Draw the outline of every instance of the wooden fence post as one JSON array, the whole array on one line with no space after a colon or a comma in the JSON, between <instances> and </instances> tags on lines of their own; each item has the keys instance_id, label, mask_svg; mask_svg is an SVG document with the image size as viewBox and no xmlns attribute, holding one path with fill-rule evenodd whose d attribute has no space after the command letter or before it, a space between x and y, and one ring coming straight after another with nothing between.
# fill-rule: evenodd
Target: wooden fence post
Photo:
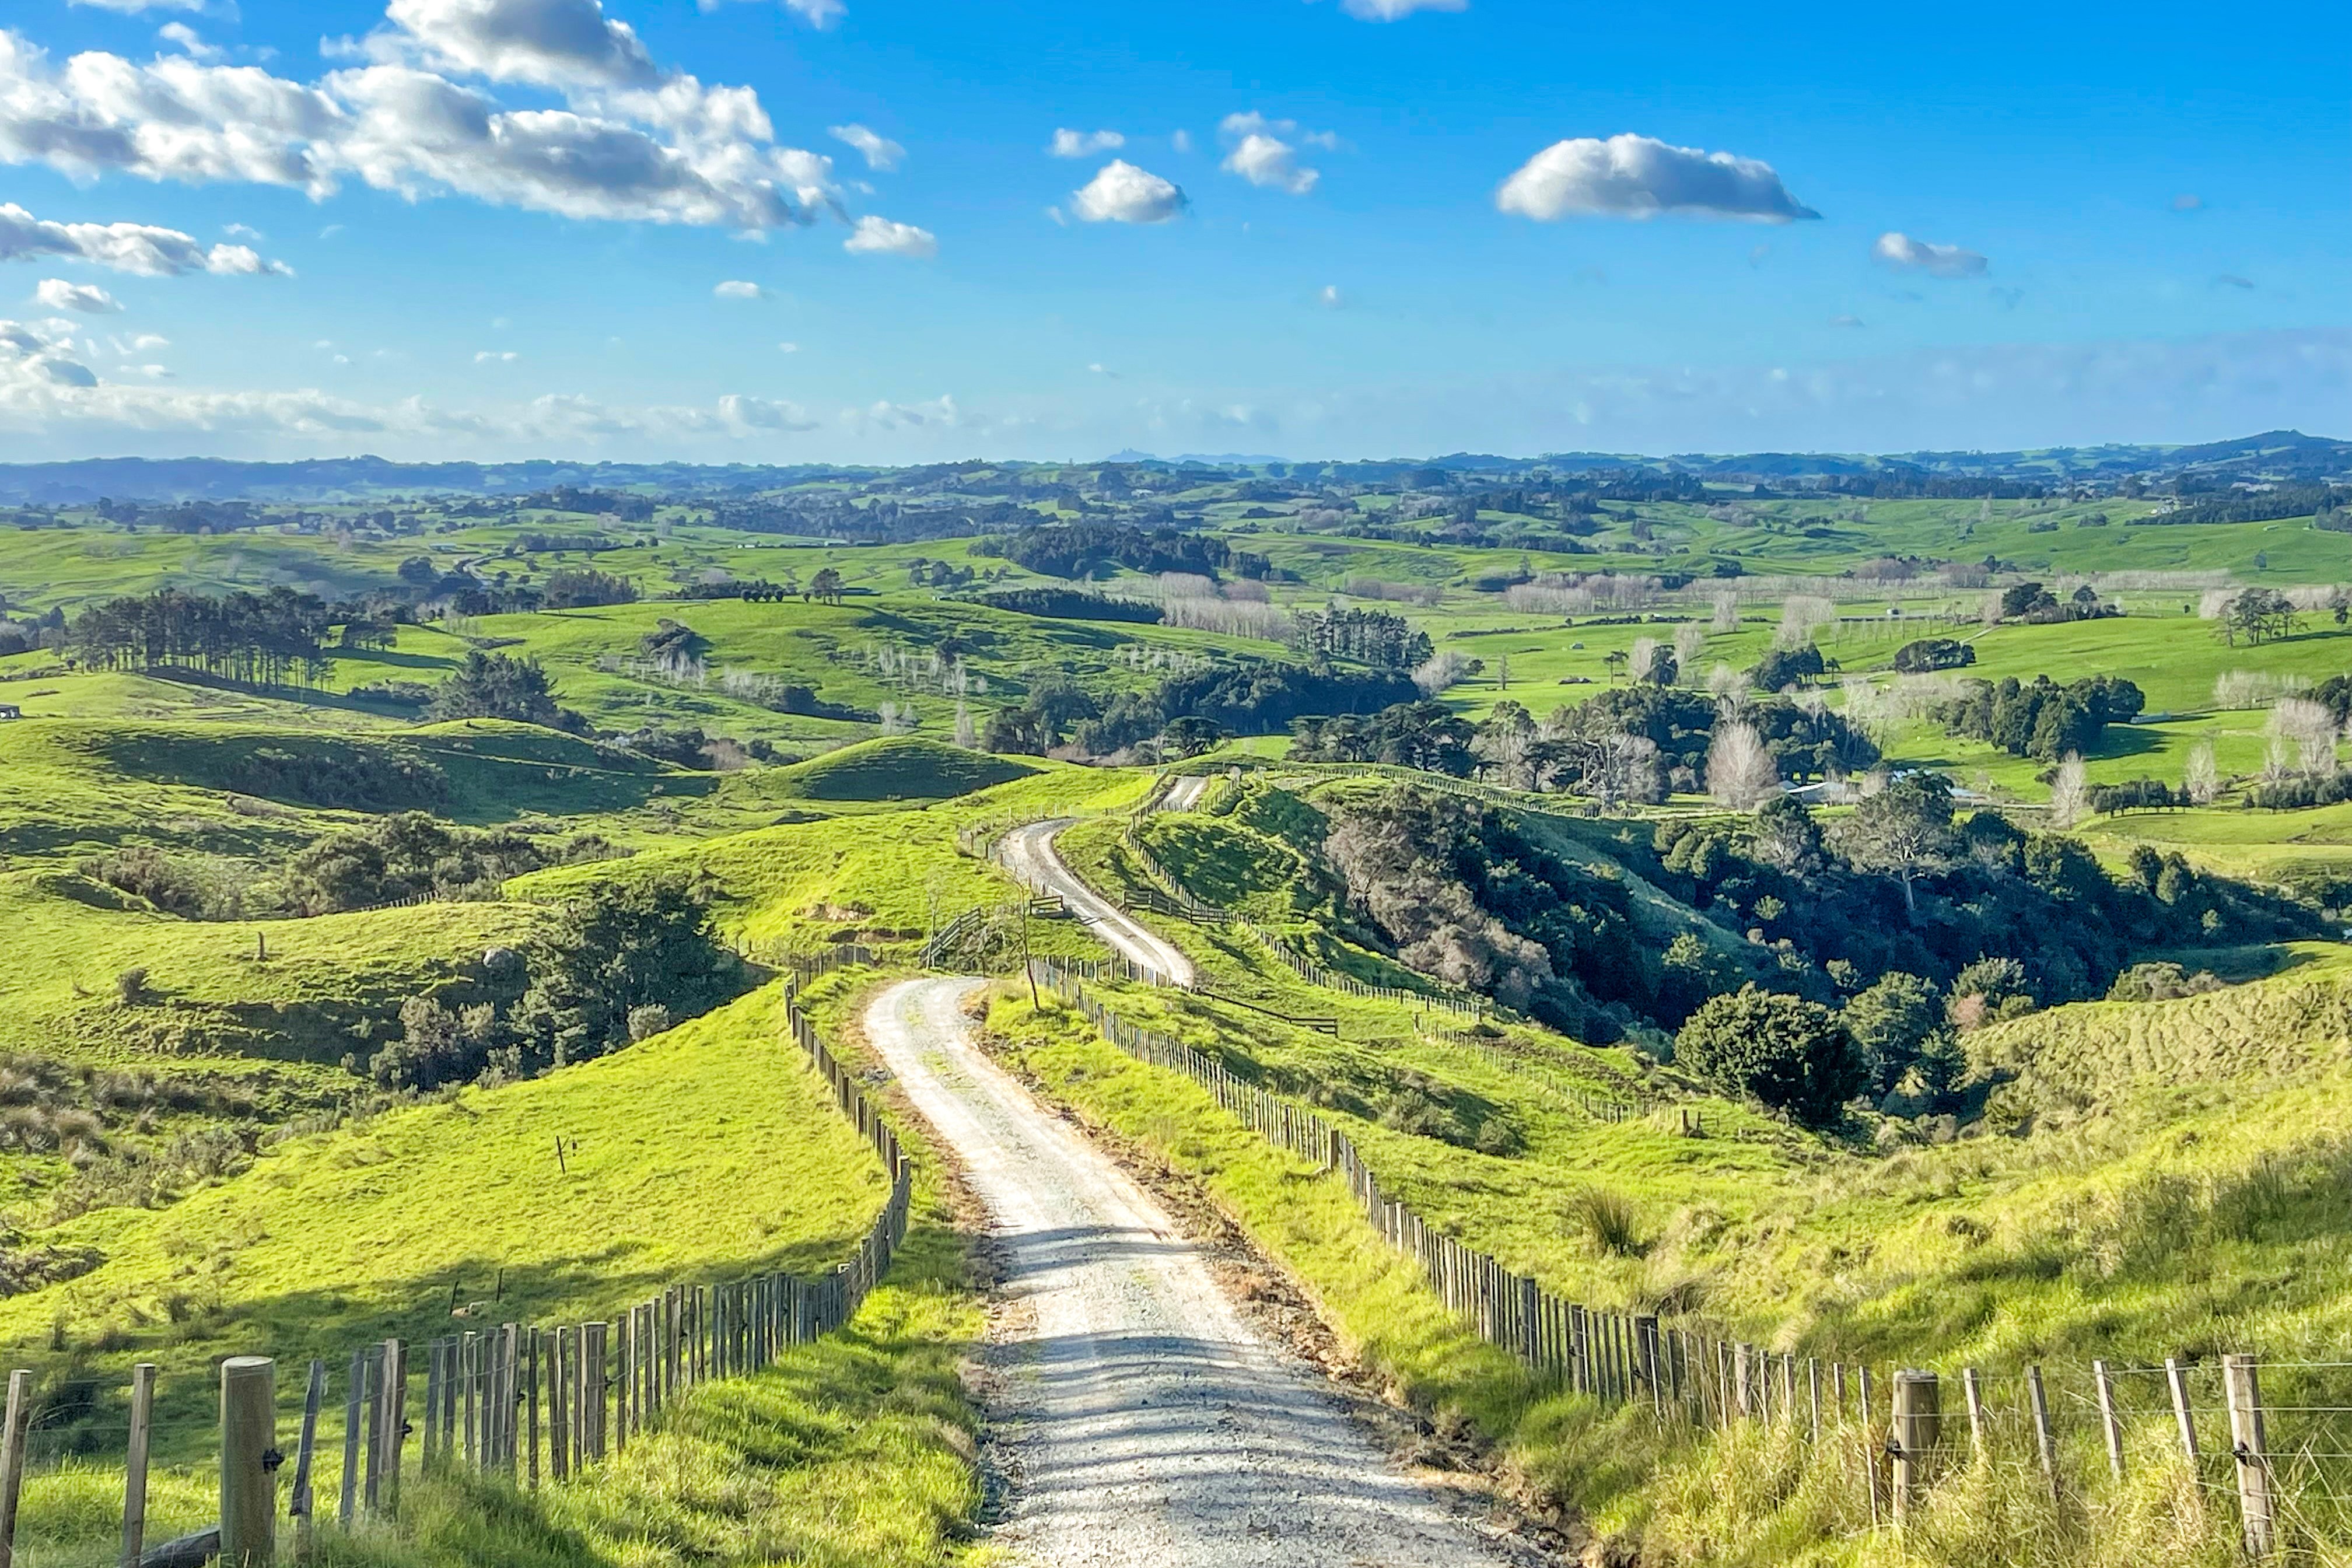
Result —
<instances>
[{"instance_id":1,"label":"wooden fence post","mask_svg":"<svg viewBox=\"0 0 2352 1568\"><path fill-rule=\"evenodd\" d=\"M220 1562L224 1568L268 1568L275 1563L275 1362L264 1357L238 1356L226 1359L220 1366Z\"/></svg>"},{"instance_id":2,"label":"wooden fence post","mask_svg":"<svg viewBox=\"0 0 2352 1568\"><path fill-rule=\"evenodd\" d=\"M385 1341L383 1351L383 1447L384 1468L382 1505L387 1516L397 1511L403 1453L407 1426L405 1416L406 1369L404 1343L396 1338Z\"/></svg>"},{"instance_id":3,"label":"wooden fence post","mask_svg":"<svg viewBox=\"0 0 2352 1568\"><path fill-rule=\"evenodd\" d=\"M147 1475L156 1371L154 1363L139 1363L133 1368L126 1468L125 1499L122 1546L122 1568L137 1568L143 1551L147 1492Z\"/></svg>"},{"instance_id":4,"label":"wooden fence post","mask_svg":"<svg viewBox=\"0 0 2352 1568\"><path fill-rule=\"evenodd\" d=\"M1807 1362L1810 1410L1810 1438L1818 1445L1821 1435L1822 1384L1821 1366L1817 1357L1809 1357Z\"/></svg>"},{"instance_id":5,"label":"wooden fence post","mask_svg":"<svg viewBox=\"0 0 2352 1568\"><path fill-rule=\"evenodd\" d=\"M367 1362L367 1402L364 1413L365 1429L362 1436L363 1469L362 1483L362 1504L367 1512L375 1512L381 1504L383 1409L384 1390L380 1345L370 1350Z\"/></svg>"},{"instance_id":6,"label":"wooden fence post","mask_svg":"<svg viewBox=\"0 0 2352 1568\"><path fill-rule=\"evenodd\" d=\"M2038 1457L2054 1502L2060 1500L2061 1490L2045 1388L2041 1367L2037 1364L2029 1366L2026 1373L2032 1417L2035 1432Z\"/></svg>"},{"instance_id":7,"label":"wooden fence post","mask_svg":"<svg viewBox=\"0 0 2352 1568\"><path fill-rule=\"evenodd\" d=\"M562 1483L569 1475L567 1406L567 1360L565 1349L569 1331L560 1328L541 1332L546 1344L543 1359L548 1373L549 1469L551 1480Z\"/></svg>"},{"instance_id":8,"label":"wooden fence post","mask_svg":"<svg viewBox=\"0 0 2352 1568\"><path fill-rule=\"evenodd\" d=\"M362 1431L362 1416L366 1371L366 1350L353 1351L350 1369L340 1494L339 1524L348 1531L352 1521L356 1507Z\"/></svg>"},{"instance_id":9,"label":"wooden fence post","mask_svg":"<svg viewBox=\"0 0 2352 1568\"><path fill-rule=\"evenodd\" d=\"M2124 1479L2125 1468L2121 1428L2116 1410L2109 1363L2103 1358L2092 1363L2105 1446L2113 1477L2118 1483Z\"/></svg>"},{"instance_id":10,"label":"wooden fence post","mask_svg":"<svg viewBox=\"0 0 2352 1568\"><path fill-rule=\"evenodd\" d=\"M2266 1431L2255 1358L2250 1355L2226 1355L2221 1359L2230 1412L2233 1456L2235 1459L2245 1548L2250 1557L2259 1560L2269 1556L2274 1545L2274 1499L2266 1447Z\"/></svg>"},{"instance_id":11,"label":"wooden fence post","mask_svg":"<svg viewBox=\"0 0 2352 1568\"><path fill-rule=\"evenodd\" d=\"M1940 1401L1937 1373L1913 1369L1895 1372L1893 1384L1893 1426L1889 1447L1893 1457L1893 1517L1899 1529L1926 1491L1934 1453L1940 1433Z\"/></svg>"},{"instance_id":12,"label":"wooden fence post","mask_svg":"<svg viewBox=\"0 0 2352 1568\"><path fill-rule=\"evenodd\" d=\"M1980 1460L1987 1453L1986 1415L1979 1373L1973 1366L1963 1369L1963 1386L1970 1433L1972 1453Z\"/></svg>"},{"instance_id":13,"label":"wooden fence post","mask_svg":"<svg viewBox=\"0 0 2352 1568\"><path fill-rule=\"evenodd\" d=\"M2200 1459L2198 1437L2189 1394L2185 1367L2176 1358L2167 1358L2166 1364L2167 1380L2184 1455L2193 1477L2199 1469Z\"/></svg>"},{"instance_id":14,"label":"wooden fence post","mask_svg":"<svg viewBox=\"0 0 2352 1568\"><path fill-rule=\"evenodd\" d=\"M5 1568L13 1562L16 1531L26 1453L26 1428L29 1422L32 1373L28 1370L12 1371L8 1382L4 1428L0 1426L0 1568Z\"/></svg>"},{"instance_id":15,"label":"wooden fence post","mask_svg":"<svg viewBox=\"0 0 2352 1568\"><path fill-rule=\"evenodd\" d=\"M537 1330L525 1329L527 1360L524 1378L527 1404L527 1486L535 1490L540 1483L540 1368L541 1335Z\"/></svg>"},{"instance_id":16,"label":"wooden fence post","mask_svg":"<svg viewBox=\"0 0 2352 1568\"><path fill-rule=\"evenodd\" d=\"M326 1374L324 1361L314 1357L310 1363L289 1509L296 1524L296 1554L298 1561L307 1561L312 1553L315 1535L315 1505L313 1481L317 1427L323 1403Z\"/></svg>"}]
</instances>

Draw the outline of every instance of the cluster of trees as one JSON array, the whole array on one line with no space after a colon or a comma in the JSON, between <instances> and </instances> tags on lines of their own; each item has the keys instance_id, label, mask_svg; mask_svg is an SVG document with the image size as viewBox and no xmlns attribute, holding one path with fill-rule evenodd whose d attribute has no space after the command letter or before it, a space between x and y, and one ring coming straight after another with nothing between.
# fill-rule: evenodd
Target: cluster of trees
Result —
<instances>
[{"instance_id":1,"label":"cluster of trees","mask_svg":"<svg viewBox=\"0 0 2352 1568\"><path fill-rule=\"evenodd\" d=\"M1176 573L1214 577L1226 571L1244 577L1265 577L1270 566L1265 557L1234 550L1222 539L1165 528L1148 530L1108 523L1084 521L1032 527L1009 536L983 538L971 546L975 554L998 555L1037 574L1071 580L1099 575L1114 566L1150 574Z\"/></svg>"},{"instance_id":2,"label":"cluster of trees","mask_svg":"<svg viewBox=\"0 0 2352 1568\"><path fill-rule=\"evenodd\" d=\"M107 669L189 669L228 679L257 685L314 684L325 677L324 641L338 618L335 611L317 596L278 586L259 594L240 592L215 598L165 589L150 595L113 598L85 609L72 623L69 647L85 666Z\"/></svg>"},{"instance_id":3,"label":"cluster of trees","mask_svg":"<svg viewBox=\"0 0 2352 1568\"><path fill-rule=\"evenodd\" d=\"M2070 597L2062 601L2039 581L2014 584L2002 593L1999 608L2000 618L2037 625L2060 623L2112 616L2121 613L2119 607L2104 602L2088 584L2077 588Z\"/></svg>"},{"instance_id":4,"label":"cluster of trees","mask_svg":"<svg viewBox=\"0 0 2352 1568\"><path fill-rule=\"evenodd\" d=\"M1477 731L1441 702L1427 700L1397 704L1368 716L1307 717L1293 721L1291 755L1299 761L1327 763L1380 763L1458 777L1470 776L1480 760L1472 748Z\"/></svg>"},{"instance_id":5,"label":"cluster of trees","mask_svg":"<svg viewBox=\"0 0 2352 1568\"><path fill-rule=\"evenodd\" d=\"M640 523L653 520L658 504L654 499L637 494L559 485L546 491L520 497L520 507L584 515L609 515L626 522Z\"/></svg>"},{"instance_id":6,"label":"cluster of trees","mask_svg":"<svg viewBox=\"0 0 2352 1568\"><path fill-rule=\"evenodd\" d=\"M459 668L436 689L426 710L430 720L498 719L539 725L576 734L587 734L591 729L583 715L560 706L550 677L536 658L523 658L470 649Z\"/></svg>"},{"instance_id":7,"label":"cluster of trees","mask_svg":"<svg viewBox=\"0 0 2352 1568\"><path fill-rule=\"evenodd\" d=\"M2099 675L2062 687L2044 675L2027 684L2008 677L1997 684L1979 680L1964 681L1960 696L1934 707L1930 715L1954 736L1989 742L2016 755L2055 763L2070 754L2087 755L2095 751L2108 724L2127 723L2145 710L2146 696L2133 681Z\"/></svg>"},{"instance_id":8,"label":"cluster of trees","mask_svg":"<svg viewBox=\"0 0 2352 1568\"><path fill-rule=\"evenodd\" d=\"M1759 798L1786 780L1803 781L1866 772L1880 761L1880 751L1865 733L1819 701L1739 699L1727 706L1701 692L1644 683L1603 691L1580 705L1560 707L1540 723L1520 703L1499 702L1472 739L1480 773L1507 787L1581 794L1609 805L1660 803L1671 793L1694 793L1709 786L1719 765L1717 741L1736 733L1758 753Z\"/></svg>"},{"instance_id":9,"label":"cluster of trees","mask_svg":"<svg viewBox=\"0 0 2352 1568\"><path fill-rule=\"evenodd\" d=\"M2226 523L2284 520L2340 510L2352 502L2352 489L2323 485L2289 485L2264 491L2250 491L2191 499L2186 496L2171 510L2140 520L2145 523L2166 524Z\"/></svg>"},{"instance_id":10,"label":"cluster of trees","mask_svg":"<svg viewBox=\"0 0 2352 1568\"><path fill-rule=\"evenodd\" d=\"M540 590L542 606L549 609L567 609L635 603L640 595L636 584L628 579L585 567L558 569L549 574Z\"/></svg>"},{"instance_id":11,"label":"cluster of trees","mask_svg":"<svg viewBox=\"0 0 2352 1568\"><path fill-rule=\"evenodd\" d=\"M1893 668L1897 673L1912 674L1942 672L1973 666L1976 662L1976 651L1972 645L1951 638L1925 638L1906 645L1894 655Z\"/></svg>"},{"instance_id":12,"label":"cluster of trees","mask_svg":"<svg viewBox=\"0 0 2352 1568\"><path fill-rule=\"evenodd\" d=\"M495 900L505 879L552 865L612 858L626 853L594 834L558 839L506 829L480 831L448 826L424 812L406 812L322 837L290 858L282 887L285 907L294 915L310 916L365 908L422 896L446 900Z\"/></svg>"},{"instance_id":13,"label":"cluster of trees","mask_svg":"<svg viewBox=\"0 0 2352 1568\"><path fill-rule=\"evenodd\" d=\"M909 585L920 587L954 588L971 585L980 576L979 568L969 565L959 565L945 560L933 560L919 556L909 560L908 564Z\"/></svg>"},{"instance_id":14,"label":"cluster of trees","mask_svg":"<svg viewBox=\"0 0 2352 1568\"><path fill-rule=\"evenodd\" d=\"M1349 607L1333 607L1319 611L1301 609L1293 614L1292 647L1317 662L1343 658L1386 669L1409 670L1431 659L1433 650L1430 638L1400 616L1385 611Z\"/></svg>"},{"instance_id":15,"label":"cluster of trees","mask_svg":"<svg viewBox=\"0 0 2352 1568\"><path fill-rule=\"evenodd\" d=\"M1198 719L1231 735L1278 734L1303 714L1369 714L1420 696L1408 676L1395 671L1311 668L1286 662L1244 659L1172 674L1150 691L1122 693L1075 724L1074 741L1090 755L1109 755L1161 735L1178 719Z\"/></svg>"},{"instance_id":16,"label":"cluster of trees","mask_svg":"<svg viewBox=\"0 0 2352 1568\"><path fill-rule=\"evenodd\" d=\"M2147 950L2274 941L2316 932L2316 912L2284 897L2200 873L2179 858L2139 849L2123 877L2112 877L2072 837L2026 834L1992 811L1959 817L1941 780L1920 773L1891 781L1832 829L1790 796L1770 801L1748 826L1677 821L1659 825L1649 858L1629 868L1695 906L1710 922L1670 936L1643 929L1613 868L1567 863L1502 811L1411 788L1338 814L1323 847L1349 909L1424 973L1479 990L1588 1038L1609 1039L1633 1025L1702 1026L1684 1041L1693 1070L1735 1076L1740 1087L1804 1116L1829 1116L1856 1092L1905 1093L1917 1105L1942 1103L1959 1073L1958 1035L2034 1007L2100 996ZM1761 1039L1822 1041L1820 1057L1768 1064L1732 1047L1741 1027ZM1733 1004L1745 987L1779 1001Z\"/></svg>"},{"instance_id":17,"label":"cluster of trees","mask_svg":"<svg viewBox=\"0 0 2352 1568\"><path fill-rule=\"evenodd\" d=\"M1759 692L1779 693L1822 677L1830 665L1818 647L1807 641L1798 647L1770 650L1748 673L1750 686Z\"/></svg>"},{"instance_id":18,"label":"cluster of trees","mask_svg":"<svg viewBox=\"0 0 2352 1568\"><path fill-rule=\"evenodd\" d=\"M428 1089L454 1082L515 1079L599 1056L698 1015L739 994L749 979L742 963L720 941L712 926L707 890L684 877L664 877L605 885L591 899L563 908L549 932L526 952L494 948L459 981L435 994L412 998L401 1008L401 1036L345 1064L389 1088Z\"/></svg>"},{"instance_id":19,"label":"cluster of trees","mask_svg":"<svg viewBox=\"0 0 2352 1568\"><path fill-rule=\"evenodd\" d=\"M1160 624L1164 613L1159 605L1065 588L1039 586L1000 590L978 595L977 602L992 607L1026 615L1056 618L1143 624Z\"/></svg>"},{"instance_id":20,"label":"cluster of trees","mask_svg":"<svg viewBox=\"0 0 2352 1568\"><path fill-rule=\"evenodd\" d=\"M2269 588L2250 587L2230 599L2222 608L2217 630L2232 647L2242 637L2253 646L2295 634L2302 626L2302 617L2295 605L2284 594ZM2347 617L2339 616L2339 625Z\"/></svg>"}]
</instances>

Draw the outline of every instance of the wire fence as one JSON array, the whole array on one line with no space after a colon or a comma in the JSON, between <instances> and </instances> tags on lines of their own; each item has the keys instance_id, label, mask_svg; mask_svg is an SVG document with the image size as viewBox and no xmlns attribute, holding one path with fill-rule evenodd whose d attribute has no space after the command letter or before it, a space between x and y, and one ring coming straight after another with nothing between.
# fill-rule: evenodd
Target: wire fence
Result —
<instances>
[{"instance_id":1,"label":"wire fence","mask_svg":"<svg viewBox=\"0 0 2352 1568\"><path fill-rule=\"evenodd\" d=\"M1858 1523L1898 1523L1927 1502L1942 1479L1987 1472L2014 1487L2045 1491L2054 1507L2102 1507L2153 1471L2177 1486L2181 1526L2197 1531L2230 1517L2246 1554L2259 1560L2313 1540L2342 1540L2352 1519L2352 1363L2205 1356L2140 1367L2100 1361L1997 1368L1900 1366L1801 1356L1729 1337L1704 1320L1607 1310L1572 1301L1431 1225L1409 1205L1387 1194L1350 1138L1326 1119L1234 1074L1220 1058L1122 1017L1087 990L1087 975L1058 961L1031 960L1030 977L1087 1018L1110 1044L1142 1063L1184 1074L1268 1142L1342 1177L1370 1225L1390 1248L1413 1260L1429 1287L1480 1339L1517 1357L1540 1386L1649 1414L1655 1423L1693 1432L1783 1428L1851 1480ZM1150 971L1118 963L1091 967L1091 977L1151 982Z\"/></svg>"},{"instance_id":2,"label":"wire fence","mask_svg":"<svg viewBox=\"0 0 2352 1568\"><path fill-rule=\"evenodd\" d=\"M787 1349L834 1332L854 1315L906 1239L911 1208L913 1164L877 1104L824 1043L801 1005L801 987L815 975L870 961L871 953L847 946L786 961L786 1028L890 1177L889 1195L845 1259L814 1277L773 1271L722 1282L675 1282L603 1320L538 1326L499 1319L502 1286L488 1302L451 1299L451 1318L467 1326L418 1344L394 1337L308 1362L307 1375L281 1381L275 1360L235 1355L197 1372L138 1363L127 1392L67 1369L43 1382L29 1369L11 1373L0 1428L0 1565L15 1560L20 1514L105 1518L107 1488L121 1510L121 1550L105 1557L131 1568L205 1561L266 1565L285 1547L298 1561L310 1555L322 1523L344 1529L397 1515L402 1482L457 1466L534 1487L584 1474L644 1438L667 1405L701 1384L760 1372ZM154 1454L197 1451L218 1441L218 1490L174 1473L150 1475ZM200 1426L184 1415L159 1432L158 1413L198 1410L214 1380L219 1384L219 1421Z\"/></svg>"}]
</instances>

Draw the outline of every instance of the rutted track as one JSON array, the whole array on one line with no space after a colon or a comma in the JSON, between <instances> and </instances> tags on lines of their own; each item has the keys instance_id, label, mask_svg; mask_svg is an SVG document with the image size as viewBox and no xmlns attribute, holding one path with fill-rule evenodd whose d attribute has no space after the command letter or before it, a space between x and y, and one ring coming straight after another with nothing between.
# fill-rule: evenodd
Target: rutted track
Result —
<instances>
[{"instance_id":1,"label":"rutted track","mask_svg":"<svg viewBox=\"0 0 2352 1568\"><path fill-rule=\"evenodd\" d=\"M1005 1387L995 1415L1012 1499L999 1538L1034 1568L1476 1568L1522 1560L1469 1526L1375 1451L1313 1373L1294 1363L1243 1322L1216 1284L1202 1251L1181 1237L1161 1205L978 1050L960 1004L977 981L940 979L903 982L877 997L866 1016L867 1038L963 1166L1001 1240L1007 1310L990 1357Z\"/></svg>"},{"instance_id":2,"label":"rutted track","mask_svg":"<svg viewBox=\"0 0 2352 1568\"><path fill-rule=\"evenodd\" d=\"M1069 819L1055 819L1024 826L1006 834L999 850L1003 865L1015 878L1034 889L1058 895L1072 913L1122 955L1166 977L1172 984L1189 990L1195 982L1194 965L1179 949L1125 914L1069 870L1060 858L1053 843L1056 834L1072 824Z\"/></svg>"}]
</instances>

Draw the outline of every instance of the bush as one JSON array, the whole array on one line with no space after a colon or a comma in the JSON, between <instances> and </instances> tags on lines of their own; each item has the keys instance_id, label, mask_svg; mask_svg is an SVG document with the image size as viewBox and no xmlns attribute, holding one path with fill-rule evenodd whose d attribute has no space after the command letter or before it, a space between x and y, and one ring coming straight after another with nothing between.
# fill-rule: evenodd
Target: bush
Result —
<instances>
[{"instance_id":1,"label":"bush","mask_svg":"<svg viewBox=\"0 0 2352 1568\"><path fill-rule=\"evenodd\" d=\"M631 1043L640 1042L671 1028L671 1016L668 1008L659 1004L649 1004L632 1008L627 1015L627 1031Z\"/></svg>"},{"instance_id":2,"label":"bush","mask_svg":"<svg viewBox=\"0 0 2352 1568\"><path fill-rule=\"evenodd\" d=\"M136 1005L147 999L149 970L142 966L134 966L121 973L116 979L117 994L124 1005Z\"/></svg>"},{"instance_id":3,"label":"bush","mask_svg":"<svg viewBox=\"0 0 2352 1568\"><path fill-rule=\"evenodd\" d=\"M1600 1251L1612 1256L1637 1258L1648 1249L1642 1236L1639 1210L1633 1202L1622 1194L1597 1187L1584 1189L1572 1198L1568 1206L1569 1219Z\"/></svg>"},{"instance_id":4,"label":"bush","mask_svg":"<svg viewBox=\"0 0 2352 1568\"><path fill-rule=\"evenodd\" d=\"M2192 975L2178 963L2162 962L2138 964L2120 974L2107 994L2107 1000L2131 1002L2166 1001L2204 994L2225 988L2223 983L2210 972L2200 972Z\"/></svg>"},{"instance_id":5,"label":"bush","mask_svg":"<svg viewBox=\"0 0 2352 1568\"><path fill-rule=\"evenodd\" d=\"M1867 1066L1843 1022L1829 1008L1795 997L1761 991L1750 984L1736 994L1713 997L1682 1027L1675 1043L1677 1064L1705 1079L1727 1094L1751 1097L1788 1112L1801 1124L1818 1128L1836 1122L1845 1103L1868 1083Z\"/></svg>"},{"instance_id":6,"label":"bush","mask_svg":"<svg viewBox=\"0 0 2352 1568\"><path fill-rule=\"evenodd\" d=\"M520 659L503 654L486 654L478 649L468 653L461 668L436 689L427 715L436 721L483 718L530 723L578 733L587 729L583 719L558 706L550 678L536 658Z\"/></svg>"}]
</instances>

